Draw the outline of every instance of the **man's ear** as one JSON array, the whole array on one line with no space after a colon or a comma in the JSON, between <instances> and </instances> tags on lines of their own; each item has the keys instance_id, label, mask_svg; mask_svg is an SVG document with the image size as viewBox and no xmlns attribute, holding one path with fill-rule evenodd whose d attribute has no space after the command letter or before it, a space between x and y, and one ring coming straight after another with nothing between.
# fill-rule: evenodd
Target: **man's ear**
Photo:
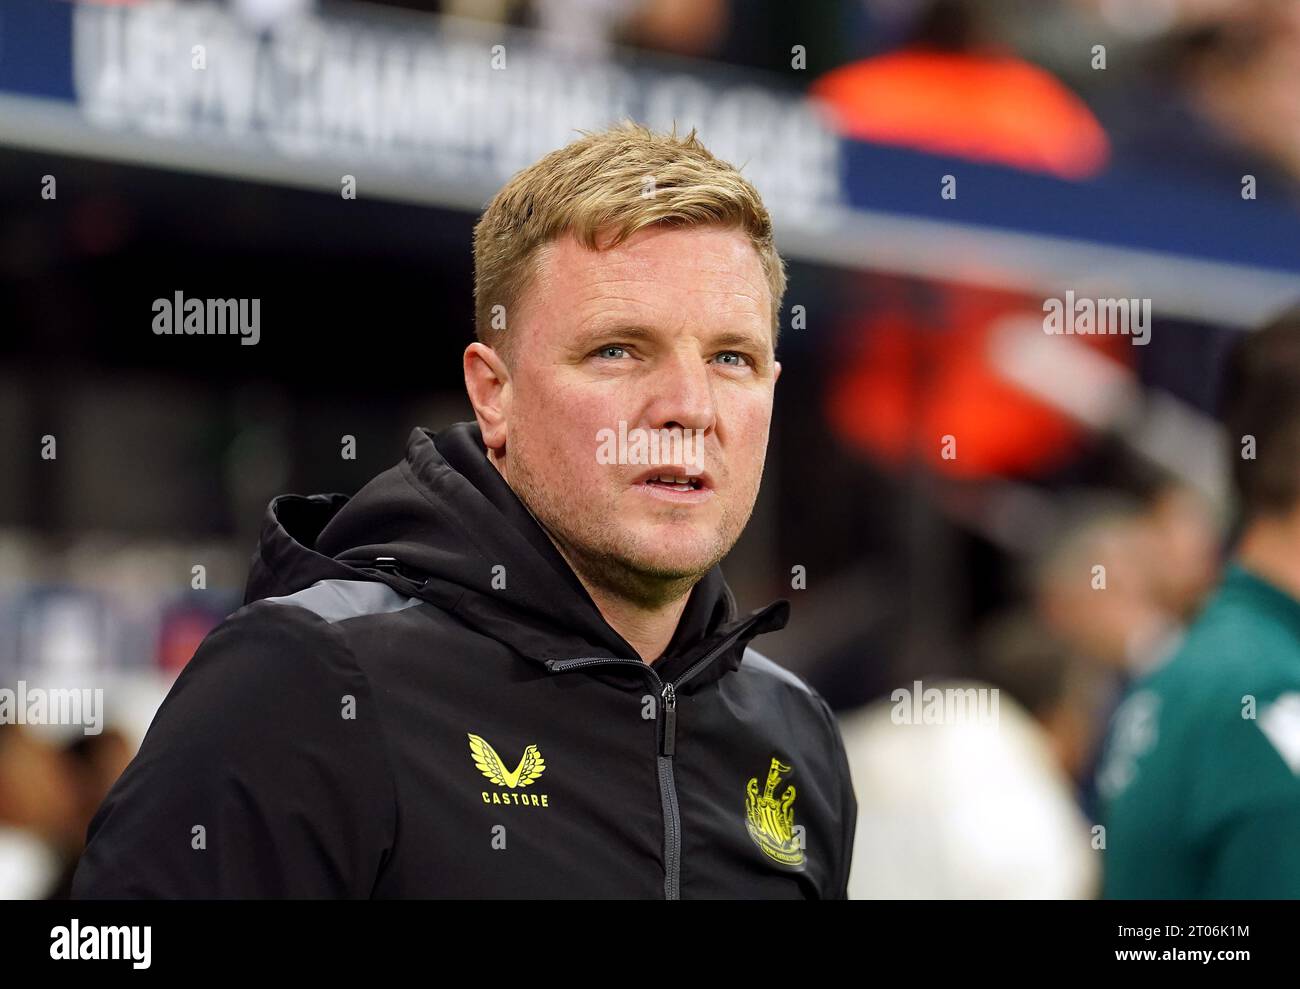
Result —
<instances>
[{"instance_id":1,"label":"man's ear","mask_svg":"<svg viewBox=\"0 0 1300 989\"><path fill-rule=\"evenodd\" d=\"M773 383L775 384L779 379L782 368L781 362L774 361L774 372Z\"/></svg>"},{"instance_id":2,"label":"man's ear","mask_svg":"<svg viewBox=\"0 0 1300 989\"><path fill-rule=\"evenodd\" d=\"M491 347L477 341L467 347L463 356L464 376L468 396L474 408L485 446L498 455L502 453L506 444L510 394L509 371L501 356Z\"/></svg>"}]
</instances>

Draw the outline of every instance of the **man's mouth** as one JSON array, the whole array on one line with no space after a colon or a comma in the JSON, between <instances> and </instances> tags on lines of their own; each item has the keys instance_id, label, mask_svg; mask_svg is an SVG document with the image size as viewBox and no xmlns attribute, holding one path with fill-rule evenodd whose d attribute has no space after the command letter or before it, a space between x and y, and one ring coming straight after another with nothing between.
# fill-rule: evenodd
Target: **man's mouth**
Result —
<instances>
[{"instance_id":1,"label":"man's mouth","mask_svg":"<svg viewBox=\"0 0 1300 989\"><path fill-rule=\"evenodd\" d=\"M633 485L658 497L672 500L681 499L686 503L693 503L708 500L715 495L711 476L706 472L698 471L688 467L674 466L659 466L647 470L633 481Z\"/></svg>"},{"instance_id":2,"label":"man's mouth","mask_svg":"<svg viewBox=\"0 0 1300 989\"><path fill-rule=\"evenodd\" d=\"M670 474L665 474L646 479L643 483L655 486L663 487L673 490L684 492L700 489L703 485L699 477L692 478Z\"/></svg>"}]
</instances>

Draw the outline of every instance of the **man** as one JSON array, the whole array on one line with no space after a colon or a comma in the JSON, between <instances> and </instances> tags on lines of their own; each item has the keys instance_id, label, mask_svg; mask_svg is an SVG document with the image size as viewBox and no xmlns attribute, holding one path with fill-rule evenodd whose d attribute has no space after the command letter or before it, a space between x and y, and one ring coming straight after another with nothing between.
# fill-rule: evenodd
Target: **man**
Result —
<instances>
[{"instance_id":1,"label":"man","mask_svg":"<svg viewBox=\"0 0 1300 989\"><path fill-rule=\"evenodd\" d=\"M474 234L477 340L464 351L464 376L477 421L410 435L406 457L355 495L282 496L272 501L242 608L211 633L178 679L134 760L94 818L74 896L844 898L857 810L842 742L829 706L802 681L748 647L755 635L785 626L785 600L741 617L718 566L750 518L761 478L777 374L774 350L784 274L766 210L750 184L696 141L627 126L581 138L516 175L488 206Z\"/></svg>"},{"instance_id":2,"label":"man","mask_svg":"<svg viewBox=\"0 0 1300 989\"><path fill-rule=\"evenodd\" d=\"M1237 550L1220 585L1173 658L1135 683L1114 717L1098 781L1106 830L1105 896L1117 898L1300 898L1300 309L1243 339L1229 362L1223 406L1245 524Z\"/></svg>"}]
</instances>

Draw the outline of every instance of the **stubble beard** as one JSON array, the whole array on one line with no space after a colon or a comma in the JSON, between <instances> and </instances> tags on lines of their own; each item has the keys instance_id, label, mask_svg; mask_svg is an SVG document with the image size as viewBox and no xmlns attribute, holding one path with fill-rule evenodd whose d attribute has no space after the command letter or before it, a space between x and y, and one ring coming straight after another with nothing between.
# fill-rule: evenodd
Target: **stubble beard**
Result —
<instances>
[{"instance_id":1,"label":"stubble beard","mask_svg":"<svg viewBox=\"0 0 1300 989\"><path fill-rule=\"evenodd\" d=\"M613 509L593 515L574 513L571 494L552 486L546 474L535 475L516 452L502 473L518 497L584 583L593 584L613 594L644 607L657 607L687 595L697 582L728 554L747 522L754 505L737 526L731 506L724 509L717 527L705 536L713 543L700 563L674 565L646 557L621 527ZM672 510L684 514L692 509L682 508Z\"/></svg>"}]
</instances>

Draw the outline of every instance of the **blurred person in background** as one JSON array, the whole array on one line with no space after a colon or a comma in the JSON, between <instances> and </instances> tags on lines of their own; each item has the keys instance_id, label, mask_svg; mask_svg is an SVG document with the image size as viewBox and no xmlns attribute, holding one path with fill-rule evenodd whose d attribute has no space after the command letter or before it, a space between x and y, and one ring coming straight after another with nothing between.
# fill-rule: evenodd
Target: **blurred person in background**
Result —
<instances>
[{"instance_id":1,"label":"blurred person in background","mask_svg":"<svg viewBox=\"0 0 1300 989\"><path fill-rule=\"evenodd\" d=\"M852 55L863 38L906 14L855 0L820 0L812 4L792 4L774 0L385 0L385 5L434 12L483 23L535 30L537 44L560 54L592 58L612 58L627 53L614 51L621 46L783 73L802 88L808 75L839 65ZM801 44L806 63L797 69L792 66L791 47Z\"/></svg>"},{"instance_id":2,"label":"blurred person in background","mask_svg":"<svg viewBox=\"0 0 1300 989\"><path fill-rule=\"evenodd\" d=\"M0 898L43 898L53 895L61 883L61 876L80 851L84 823L79 817L76 781L72 766L61 750L41 735L22 725L0 724Z\"/></svg>"},{"instance_id":3,"label":"blurred person in background","mask_svg":"<svg viewBox=\"0 0 1300 989\"><path fill-rule=\"evenodd\" d=\"M1060 539L1048 548L1034 570L1032 604L1047 633L1059 639L1078 661L1086 665L1101 703L1090 709L1093 721L1086 761L1075 770L1080 804L1090 819L1096 820L1100 812L1096 790L1096 768L1105 727L1132 681L1167 662L1180 645L1187 623L1214 582L1217 564L1217 529L1210 508L1200 495L1174 481L1160 482L1145 499L1114 494L1082 496L1081 504L1067 508Z\"/></svg>"},{"instance_id":4,"label":"blurred person in background","mask_svg":"<svg viewBox=\"0 0 1300 989\"><path fill-rule=\"evenodd\" d=\"M1105 896L1116 898L1300 898L1300 310L1294 310L1241 340L1228 361L1221 403L1244 523L1235 553L1217 589L1188 632L1175 656L1141 676L1132 686L1112 720L1097 781L1106 833Z\"/></svg>"},{"instance_id":5,"label":"blurred person in background","mask_svg":"<svg viewBox=\"0 0 1300 989\"><path fill-rule=\"evenodd\" d=\"M1015 609L987 623L980 633L976 660L977 682L926 682L927 687L998 690L996 728L969 717L939 724L899 723L890 703L877 703L844 718L842 726L861 808L850 887L852 898L1091 898L1099 893L1100 869L1090 843L1089 822L1078 807L1074 793L1091 760L1100 700L1094 665L1080 660L1029 611Z\"/></svg>"},{"instance_id":6,"label":"blurred person in background","mask_svg":"<svg viewBox=\"0 0 1300 989\"><path fill-rule=\"evenodd\" d=\"M826 107L835 126L845 137L984 162L1076 180L1092 177L1104 170L1110 158L1110 144L1104 130L1086 104L1051 74L1015 54L999 35L996 19L986 3L973 0L935 0L924 5L902 47L836 68L813 82L809 93Z\"/></svg>"},{"instance_id":7,"label":"blurred person in background","mask_svg":"<svg viewBox=\"0 0 1300 989\"><path fill-rule=\"evenodd\" d=\"M88 824L99 804L131 759L131 746L124 734L113 727L92 735L78 735L63 747L20 725L0 725L0 899L67 899Z\"/></svg>"},{"instance_id":8,"label":"blurred person in background","mask_svg":"<svg viewBox=\"0 0 1300 989\"><path fill-rule=\"evenodd\" d=\"M1181 483L1167 482L1158 487L1145 501L1143 518L1147 526L1152 553L1145 561L1153 599L1168 614L1184 625L1194 617L1213 588L1220 568L1220 544L1222 533L1213 508L1202 494Z\"/></svg>"},{"instance_id":9,"label":"blurred person in background","mask_svg":"<svg viewBox=\"0 0 1300 989\"><path fill-rule=\"evenodd\" d=\"M1068 775L1078 793L1082 791L1094 768L1094 753L1104 726L1106 707L1106 681L1096 664L1082 657L1043 624L1029 608L1015 608L985 623L978 635L976 669L979 676L1008 694L1040 725L1059 766Z\"/></svg>"},{"instance_id":10,"label":"blurred person in background","mask_svg":"<svg viewBox=\"0 0 1300 989\"><path fill-rule=\"evenodd\" d=\"M406 8L487 23L530 28L538 32L540 44L572 54L593 57L608 57L614 44L623 43L679 54L701 57L713 54L725 35L731 16L731 0L385 0L385 5ZM263 3L268 0L240 0L242 4Z\"/></svg>"},{"instance_id":11,"label":"blurred person in background","mask_svg":"<svg viewBox=\"0 0 1300 989\"><path fill-rule=\"evenodd\" d=\"M63 749L64 758L73 786L75 805L72 827L76 842L69 846L74 852L65 861L63 870L47 898L66 899L71 897L73 879L84 848L84 838L94 815L113 785L129 765L135 750L125 734L117 728L107 727L97 735L77 735Z\"/></svg>"},{"instance_id":12,"label":"blurred person in background","mask_svg":"<svg viewBox=\"0 0 1300 989\"><path fill-rule=\"evenodd\" d=\"M1193 10L1179 29L1173 32L1161 51L1184 102L1166 101L1176 111L1182 106L1186 111L1162 128L1150 129L1149 148L1161 161L1177 160L1194 140L1199 144L1194 155L1199 167L1216 166L1226 180L1238 182L1245 172L1254 173L1263 187L1300 199L1300 5L1288 0L1243 0L1234 3L1201 5L1202 11Z\"/></svg>"},{"instance_id":13,"label":"blurred person in background","mask_svg":"<svg viewBox=\"0 0 1300 989\"><path fill-rule=\"evenodd\" d=\"M992 720L979 717L971 708L931 724L901 720L894 700L877 702L842 718L841 726L860 806L849 889L851 899L1057 899L1094 897L1098 886L1098 864L1088 842L1088 824L1073 800L1070 782L1049 734L1012 695L999 693ZM987 691L998 689L986 681L926 680L924 690Z\"/></svg>"},{"instance_id":14,"label":"blurred person in background","mask_svg":"<svg viewBox=\"0 0 1300 989\"><path fill-rule=\"evenodd\" d=\"M1215 528L1208 506L1193 492L1177 484L1167 484L1145 500L1115 494L1085 497L1088 505L1068 509L1059 538L1044 554L1034 574L1034 602L1047 627L1084 655L1128 679L1167 659L1176 647L1185 621L1199 604L1214 580L1216 559Z\"/></svg>"}]
</instances>

